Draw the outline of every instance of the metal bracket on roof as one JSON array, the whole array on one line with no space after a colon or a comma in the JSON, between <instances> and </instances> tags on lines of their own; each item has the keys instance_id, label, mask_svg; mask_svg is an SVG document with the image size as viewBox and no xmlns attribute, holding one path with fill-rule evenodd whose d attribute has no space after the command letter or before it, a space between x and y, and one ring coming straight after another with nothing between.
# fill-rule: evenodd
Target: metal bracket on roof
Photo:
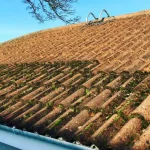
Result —
<instances>
[{"instance_id":1,"label":"metal bracket on roof","mask_svg":"<svg viewBox=\"0 0 150 150\"><path fill-rule=\"evenodd\" d=\"M92 15L95 20L98 20L98 18L96 18L94 14L91 12L90 12L86 18L86 22L89 23L92 21L88 21L89 16Z\"/></svg>"},{"instance_id":2,"label":"metal bracket on roof","mask_svg":"<svg viewBox=\"0 0 150 150\"><path fill-rule=\"evenodd\" d=\"M102 13L105 12L106 13L108 18L110 17L109 13L104 9L103 9L100 14L99 16L99 20L101 20Z\"/></svg>"},{"instance_id":3,"label":"metal bracket on roof","mask_svg":"<svg viewBox=\"0 0 150 150\"><path fill-rule=\"evenodd\" d=\"M110 16L108 12L104 9L103 9L100 14L99 17L100 18L96 18L94 14L91 12L90 12L86 18L86 23L89 24L99 24L103 23L105 18L102 18L102 15L104 11L107 15L107 18L109 18L113 17L114 19L114 16ZM89 21L88 19L91 14L95 20L93 21Z\"/></svg>"}]
</instances>

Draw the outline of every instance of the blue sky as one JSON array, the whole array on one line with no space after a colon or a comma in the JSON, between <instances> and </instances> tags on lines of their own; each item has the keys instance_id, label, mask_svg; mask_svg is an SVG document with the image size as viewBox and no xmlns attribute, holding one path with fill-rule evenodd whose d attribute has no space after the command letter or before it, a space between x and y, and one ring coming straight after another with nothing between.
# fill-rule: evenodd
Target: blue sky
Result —
<instances>
[{"instance_id":1,"label":"blue sky","mask_svg":"<svg viewBox=\"0 0 150 150\"><path fill-rule=\"evenodd\" d=\"M31 17L31 16L26 9L26 4L22 3L22 0L1 0L0 11L0 43L29 33L49 28L53 28L59 26L63 26L65 25L62 21L58 20L45 22L44 24L40 24L38 21ZM81 18L81 22L85 21L85 19L89 12L93 12L98 18L100 12L102 9L106 9L109 13L109 14L113 16L135 12L146 10L150 9L150 0L122 0L124 1L118 0L102 0L104 1L98 0L78 0L78 2L73 5L76 10L76 14L80 16Z\"/></svg>"}]
</instances>

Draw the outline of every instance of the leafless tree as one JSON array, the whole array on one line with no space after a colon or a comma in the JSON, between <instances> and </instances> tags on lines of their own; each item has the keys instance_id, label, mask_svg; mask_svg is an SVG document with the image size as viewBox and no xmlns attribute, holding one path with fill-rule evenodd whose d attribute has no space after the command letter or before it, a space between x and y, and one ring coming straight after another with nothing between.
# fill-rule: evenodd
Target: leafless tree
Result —
<instances>
[{"instance_id":1,"label":"leafless tree","mask_svg":"<svg viewBox=\"0 0 150 150\"><path fill-rule=\"evenodd\" d=\"M75 22L79 21L80 17L79 16L75 16L75 11L76 10L72 9L72 4L78 1L76 0L24 0L22 1L28 5L27 8L34 18L35 17L39 22L43 22L48 20L52 20L59 19L66 23L67 24L75 23ZM70 16L74 16L72 17L73 18L69 18Z\"/></svg>"}]
</instances>

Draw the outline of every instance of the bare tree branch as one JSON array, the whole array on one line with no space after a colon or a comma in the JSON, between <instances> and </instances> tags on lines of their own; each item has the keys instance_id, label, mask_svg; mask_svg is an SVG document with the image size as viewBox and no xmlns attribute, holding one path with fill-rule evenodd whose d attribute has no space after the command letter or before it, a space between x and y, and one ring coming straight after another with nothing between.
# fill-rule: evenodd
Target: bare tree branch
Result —
<instances>
[{"instance_id":1,"label":"bare tree branch","mask_svg":"<svg viewBox=\"0 0 150 150\"><path fill-rule=\"evenodd\" d=\"M75 18L73 15L75 14L75 10L73 9L71 4L72 4L78 1L76 0L24 0L22 1L28 5L27 9L31 11L28 12L31 13L33 17L35 17L39 22L43 22L48 20L52 20L59 19L66 23L67 24L78 22L80 18L79 16L75 16ZM74 18L69 18L70 16L73 16L73 17Z\"/></svg>"}]
</instances>

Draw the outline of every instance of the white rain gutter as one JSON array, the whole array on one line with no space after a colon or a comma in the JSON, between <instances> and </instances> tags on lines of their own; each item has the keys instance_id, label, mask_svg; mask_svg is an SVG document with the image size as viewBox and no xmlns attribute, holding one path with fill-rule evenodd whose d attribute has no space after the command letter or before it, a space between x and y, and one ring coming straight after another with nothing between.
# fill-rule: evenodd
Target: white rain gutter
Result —
<instances>
[{"instance_id":1,"label":"white rain gutter","mask_svg":"<svg viewBox=\"0 0 150 150\"><path fill-rule=\"evenodd\" d=\"M11 146L22 150L91 150L90 148L74 144L63 141L62 141L48 137L43 136L36 134L24 131L12 128L6 126L0 125L0 142Z\"/></svg>"}]
</instances>

